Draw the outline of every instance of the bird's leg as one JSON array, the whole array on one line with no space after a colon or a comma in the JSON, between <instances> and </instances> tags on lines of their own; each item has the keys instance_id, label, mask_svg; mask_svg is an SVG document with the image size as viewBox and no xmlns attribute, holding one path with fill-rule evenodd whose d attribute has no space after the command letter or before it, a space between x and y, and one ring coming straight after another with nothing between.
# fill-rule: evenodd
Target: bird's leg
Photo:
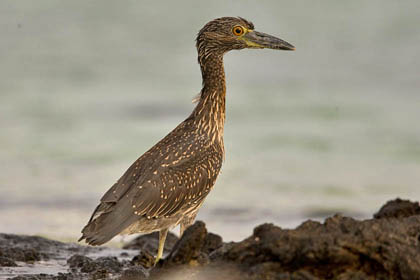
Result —
<instances>
[{"instance_id":1,"label":"bird's leg","mask_svg":"<svg viewBox=\"0 0 420 280\"><path fill-rule=\"evenodd\" d=\"M161 258L162 258L164 247L165 242L169 228L166 228L159 231L159 243L158 252L156 258L155 263L156 265Z\"/></svg>"},{"instance_id":2,"label":"bird's leg","mask_svg":"<svg viewBox=\"0 0 420 280\"><path fill-rule=\"evenodd\" d=\"M180 223L180 238L181 238L186 229L194 222L195 218L197 213L194 214L190 216L184 216Z\"/></svg>"},{"instance_id":3,"label":"bird's leg","mask_svg":"<svg viewBox=\"0 0 420 280\"><path fill-rule=\"evenodd\" d=\"M180 239L182 237L183 233L188 226L189 225L185 225L184 223L181 223L180 226Z\"/></svg>"},{"instance_id":4,"label":"bird's leg","mask_svg":"<svg viewBox=\"0 0 420 280\"><path fill-rule=\"evenodd\" d=\"M191 222L188 218L188 220L183 220L180 224L180 239L183 235L183 234L188 227L192 224L192 220Z\"/></svg>"}]
</instances>

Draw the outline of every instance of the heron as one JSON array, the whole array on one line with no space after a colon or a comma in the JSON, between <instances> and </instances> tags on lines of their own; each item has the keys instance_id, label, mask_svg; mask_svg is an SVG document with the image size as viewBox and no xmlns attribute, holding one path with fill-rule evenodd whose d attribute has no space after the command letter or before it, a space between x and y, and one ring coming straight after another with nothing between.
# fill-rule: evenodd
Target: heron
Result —
<instances>
[{"instance_id":1,"label":"heron","mask_svg":"<svg viewBox=\"0 0 420 280\"><path fill-rule=\"evenodd\" d=\"M221 169L225 154L223 138L225 118L225 102L226 88L223 55L232 50L257 49L295 50L294 46L279 38L254 30L254 23L241 17L221 17L208 22L197 34L196 45L202 77L202 88L196 100L197 104L190 115L166 136L137 159L114 185L104 194L83 230L79 241L84 240L91 245L102 245L118 234L126 234L159 232L159 243L155 263L162 258L165 241L168 230L180 224L180 236L193 222L206 197L212 189Z\"/></svg>"}]
</instances>

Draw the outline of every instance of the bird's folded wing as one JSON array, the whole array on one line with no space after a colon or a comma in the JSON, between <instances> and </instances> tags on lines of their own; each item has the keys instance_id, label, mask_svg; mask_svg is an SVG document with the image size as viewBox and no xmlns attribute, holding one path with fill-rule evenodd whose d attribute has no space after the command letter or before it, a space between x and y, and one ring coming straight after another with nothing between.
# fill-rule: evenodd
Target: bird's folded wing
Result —
<instances>
[{"instance_id":1,"label":"bird's folded wing","mask_svg":"<svg viewBox=\"0 0 420 280\"><path fill-rule=\"evenodd\" d=\"M200 155L190 157L174 164L164 165L157 169L156 173L147 180L133 188L134 196L132 196L132 211L135 215L142 216L149 218L156 218L173 215L180 210L191 208L199 204L206 196L213 185L221 166L221 162L208 156L212 154L205 153ZM214 165L214 172L210 171Z\"/></svg>"},{"instance_id":2,"label":"bird's folded wing","mask_svg":"<svg viewBox=\"0 0 420 280\"><path fill-rule=\"evenodd\" d=\"M180 211L184 214L199 205L208 193L216 178L222 162L215 156L214 146L207 146L202 152L167 163L167 161L158 165L150 165L154 168L148 170L137 180L128 181L128 186L122 186L120 182L108 192L113 200L103 199L94 212L89 222L82 231L83 235L81 239L85 238L89 244L96 245L103 244L135 222L143 218L154 219L172 215Z\"/></svg>"}]
</instances>

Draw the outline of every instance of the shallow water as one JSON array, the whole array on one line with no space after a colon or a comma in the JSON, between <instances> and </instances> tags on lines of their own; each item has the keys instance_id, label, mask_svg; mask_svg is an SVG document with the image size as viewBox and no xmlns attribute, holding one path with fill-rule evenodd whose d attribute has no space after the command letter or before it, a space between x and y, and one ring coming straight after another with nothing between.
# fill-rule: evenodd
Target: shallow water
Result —
<instances>
[{"instance_id":1,"label":"shallow water","mask_svg":"<svg viewBox=\"0 0 420 280\"><path fill-rule=\"evenodd\" d=\"M13 278L18 275L35 275L39 274L56 275L60 273L68 273L72 271L67 261L72 255L81 254L95 260L101 257L115 257L119 259L119 261L131 261L132 258L138 254L138 250L132 250L113 248L104 248L101 250L95 250L89 251L80 246L80 248L73 244L68 244L69 249L58 248L52 247L51 249L56 251L54 257L48 260L37 261L32 263L16 262L18 266L14 267L1 267L0 272L0 280ZM111 278L115 279L116 277Z\"/></svg>"},{"instance_id":2,"label":"shallow water","mask_svg":"<svg viewBox=\"0 0 420 280\"><path fill-rule=\"evenodd\" d=\"M200 1L162 3L131 1L66 2L40 1L35 5L29 1L1 1L0 6L1 42L0 47L0 166L0 232L39 234L63 240L75 240L101 196L119 177L133 161L186 117L192 110L191 98L201 89L201 79L194 46L194 37L201 26L209 20L224 15L240 15L253 21L257 29L283 38L297 47L297 52L280 52L269 50L246 50L230 53L225 58L227 80L227 120L225 130L226 161L215 188L206 200L198 218L206 221L209 229L223 235L226 240L238 240L245 237L257 223L272 221L284 227L294 226L306 218L319 218L338 211L358 217L370 216L385 200L398 196L413 199L420 198L420 81L419 77L420 11L417 1L355 1L343 3L328 0L321 3L303 1L283 2L269 1L259 4L249 1L211 1L204 10Z\"/></svg>"}]
</instances>

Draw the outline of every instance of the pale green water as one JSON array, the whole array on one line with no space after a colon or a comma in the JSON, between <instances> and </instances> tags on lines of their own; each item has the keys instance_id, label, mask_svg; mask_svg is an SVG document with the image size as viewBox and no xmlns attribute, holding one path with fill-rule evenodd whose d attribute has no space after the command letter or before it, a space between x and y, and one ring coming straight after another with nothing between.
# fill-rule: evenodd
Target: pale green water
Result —
<instances>
[{"instance_id":1,"label":"pale green water","mask_svg":"<svg viewBox=\"0 0 420 280\"><path fill-rule=\"evenodd\" d=\"M225 130L226 160L215 188L208 197L199 216L210 228L228 239L244 238L256 224L266 221L289 227L308 217L318 217L337 211L358 216L370 216L385 200L397 197L420 199L420 6L417 1L342 1L314 1L166 1L1 1L0 6L0 188L0 232L35 233L65 239L75 239L102 195L136 158L185 118L192 110L191 98L202 88L194 43L196 32L208 21L218 16L239 15L253 21L257 29L283 38L298 47L295 53L266 50L247 50L229 53L225 58L227 78L227 120Z\"/></svg>"}]
</instances>

